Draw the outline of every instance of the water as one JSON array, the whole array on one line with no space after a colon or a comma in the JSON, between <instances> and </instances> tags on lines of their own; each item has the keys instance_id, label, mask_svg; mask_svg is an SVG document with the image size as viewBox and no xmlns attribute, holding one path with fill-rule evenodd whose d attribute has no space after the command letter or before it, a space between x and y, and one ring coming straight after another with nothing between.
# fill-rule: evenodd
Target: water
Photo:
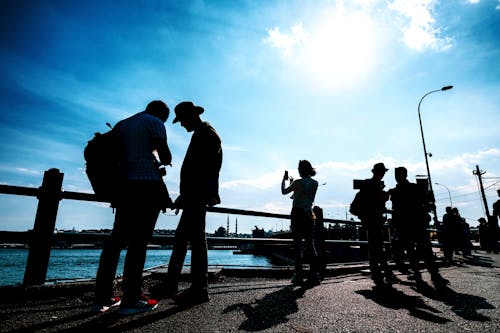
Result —
<instances>
[{"instance_id":1,"label":"water","mask_svg":"<svg viewBox=\"0 0 500 333\"><path fill-rule=\"evenodd\" d=\"M98 266L99 258L101 253L101 249L52 249L49 264L46 281L74 279L88 279L95 278ZM28 254L28 249L0 249L0 286L22 283ZM272 267L270 261L264 257L245 254L233 255L233 250L208 250L209 265L232 266L253 266ZM152 249L147 251L145 268L149 268L167 264L171 254L172 250L162 250ZM126 251L122 251L119 264L117 271L117 275L121 275L123 271L124 260ZM185 264L190 264L190 251L188 251L186 258Z\"/></svg>"}]
</instances>

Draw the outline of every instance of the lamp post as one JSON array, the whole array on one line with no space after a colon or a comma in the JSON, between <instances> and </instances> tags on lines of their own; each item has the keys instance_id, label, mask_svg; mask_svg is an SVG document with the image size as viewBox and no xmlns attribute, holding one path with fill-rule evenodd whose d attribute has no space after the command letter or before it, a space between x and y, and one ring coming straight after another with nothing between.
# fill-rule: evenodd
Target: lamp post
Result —
<instances>
[{"instance_id":1,"label":"lamp post","mask_svg":"<svg viewBox=\"0 0 500 333\"><path fill-rule=\"evenodd\" d=\"M429 186L429 191L431 202L434 203L435 201L432 185L431 177L430 172L428 160L428 156L431 155L427 153L424 136L421 118L420 110L420 106L424 98L429 95L436 92L449 90L453 88L453 86L449 85L451 86L445 86L440 89L430 91L423 95L419 102L418 107L418 114L421 134L424 152L426 167ZM433 207L434 222L437 223L438 220L435 205Z\"/></svg>"},{"instance_id":2,"label":"lamp post","mask_svg":"<svg viewBox=\"0 0 500 333\"><path fill-rule=\"evenodd\" d=\"M435 184L438 185L443 186L448 192L450 204L450 207L453 207L451 195L450 191L448 187L442 184L436 182Z\"/></svg>"}]
</instances>

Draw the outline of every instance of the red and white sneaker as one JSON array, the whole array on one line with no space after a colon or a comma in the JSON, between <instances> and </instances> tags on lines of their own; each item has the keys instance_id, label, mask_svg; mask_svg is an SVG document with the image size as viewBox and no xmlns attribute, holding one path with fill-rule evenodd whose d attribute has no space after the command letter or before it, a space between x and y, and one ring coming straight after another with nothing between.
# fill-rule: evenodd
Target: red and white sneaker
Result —
<instances>
[{"instance_id":1,"label":"red and white sneaker","mask_svg":"<svg viewBox=\"0 0 500 333\"><path fill-rule=\"evenodd\" d=\"M153 299L149 299L144 296L139 301L134 304L121 305L118 311L118 313L124 315L128 315L151 311L155 310L157 308L158 304L157 300Z\"/></svg>"},{"instance_id":2,"label":"red and white sneaker","mask_svg":"<svg viewBox=\"0 0 500 333\"><path fill-rule=\"evenodd\" d=\"M92 305L91 310L92 312L99 313L103 313L114 307L119 306L121 303L121 298L118 296L114 296L105 302L97 302Z\"/></svg>"}]
</instances>

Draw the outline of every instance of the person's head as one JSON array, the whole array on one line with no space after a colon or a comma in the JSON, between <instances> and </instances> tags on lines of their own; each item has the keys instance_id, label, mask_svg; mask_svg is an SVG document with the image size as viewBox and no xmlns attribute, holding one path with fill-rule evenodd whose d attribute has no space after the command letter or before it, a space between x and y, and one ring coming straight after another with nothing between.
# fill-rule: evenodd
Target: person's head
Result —
<instances>
[{"instance_id":1,"label":"person's head","mask_svg":"<svg viewBox=\"0 0 500 333\"><path fill-rule=\"evenodd\" d=\"M482 225L487 223L486 219L482 217L478 219L478 222Z\"/></svg>"},{"instance_id":2,"label":"person's head","mask_svg":"<svg viewBox=\"0 0 500 333\"><path fill-rule=\"evenodd\" d=\"M500 189L499 190L498 188L497 193L500 198Z\"/></svg>"},{"instance_id":3,"label":"person's head","mask_svg":"<svg viewBox=\"0 0 500 333\"><path fill-rule=\"evenodd\" d=\"M167 105L162 101L158 100L156 100L151 102L146 106L145 112L149 114L159 118L160 119L164 122L168 119L169 113L169 109Z\"/></svg>"},{"instance_id":4,"label":"person's head","mask_svg":"<svg viewBox=\"0 0 500 333\"><path fill-rule=\"evenodd\" d=\"M395 169L395 179L397 183L401 183L407 180L407 169L404 167L398 167L396 168Z\"/></svg>"},{"instance_id":5,"label":"person's head","mask_svg":"<svg viewBox=\"0 0 500 333\"><path fill-rule=\"evenodd\" d=\"M373 177L374 178L378 180L382 180L385 174L388 170L383 163L376 163L372 169Z\"/></svg>"},{"instance_id":6,"label":"person's head","mask_svg":"<svg viewBox=\"0 0 500 333\"><path fill-rule=\"evenodd\" d=\"M451 214L452 212L452 207L451 206L447 206L445 209L446 213Z\"/></svg>"},{"instance_id":7,"label":"person's head","mask_svg":"<svg viewBox=\"0 0 500 333\"><path fill-rule=\"evenodd\" d=\"M316 175L316 171L315 170L312 166L310 162L306 160L300 160L298 166L298 170L301 177L311 177Z\"/></svg>"},{"instance_id":8,"label":"person's head","mask_svg":"<svg viewBox=\"0 0 500 333\"><path fill-rule=\"evenodd\" d=\"M454 207L453 209L452 207L452 213L456 215L459 215L459 211L458 208Z\"/></svg>"},{"instance_id":9,"label":"person's head","mask_svg":"<svg viewBox=\"0 0 500 333\"><path fill-rule=\"evenodd\" d=\"M189 132L193 131L198 124L201 123L200 115L204 112L203 108L199 106L195 106L192 101L185 101L178 104L175 108L175 113L176 115L172 123L180 122L181 126L182 126Z\"/></svg>"}]
</instances>

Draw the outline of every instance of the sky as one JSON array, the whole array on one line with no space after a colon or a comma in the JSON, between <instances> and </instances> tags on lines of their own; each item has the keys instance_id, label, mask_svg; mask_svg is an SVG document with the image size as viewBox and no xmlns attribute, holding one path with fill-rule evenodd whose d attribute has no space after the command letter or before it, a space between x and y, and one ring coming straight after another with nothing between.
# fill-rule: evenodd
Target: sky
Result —
<instances>
[{"instance_id":1,"label":"sky","mask_svg":"<svg viewBox=\"0 0 500 333\"><path fill-rule=\"evenodd\" d=\"M291 197L281 195L280 185L284 169L297 179L298 160L308 159L316 169L320 186L314 203L323 208L326 218L351 219L347 209L355 194L351 180L370 178L373 164L383 162L390 170L384 179L387 190L395 186L394 167L406 166L411 182L418 175L427 175L417 106L426 93L436 90L421 101L420 112L433 184L439 218L450 201L472 227L485 212L474 170L477 164L482 172L489 212L500 188L500 0L365 0L335 1L315 0L223 1L194 0L178 1L41 0L35 1L2 1L0 15L0 184L40 187L45 170L56 167L64 173L63 190L92 193L85 171L83 149L95 132L107 131L105 122L113 123L143 110L150 100L162 99L173 109L178 102L190 100L206 109L202 117L216 128L223 141L224 159L220 177L221 207L287 214L291 208ZM106 204L62 200L56 226L58 230L112 228L113 213ZM25 230L32 229L37 206L37 198L0 194L0 230ZM168 142L173 154L173 163L164 179L173 198L178 196L179 172L191 134L172 122L172 115L166 123ZM210 213L207 218L207 233L230 223L230 232L234 232L237 220L239 233L248 233L255 226L269 230L287 229L290 221ZM157 229L175 229L179 217L169 211L159 217ZM454 85L452 90L440 91L446 85Z\"/></svg>"}]
</instances>

